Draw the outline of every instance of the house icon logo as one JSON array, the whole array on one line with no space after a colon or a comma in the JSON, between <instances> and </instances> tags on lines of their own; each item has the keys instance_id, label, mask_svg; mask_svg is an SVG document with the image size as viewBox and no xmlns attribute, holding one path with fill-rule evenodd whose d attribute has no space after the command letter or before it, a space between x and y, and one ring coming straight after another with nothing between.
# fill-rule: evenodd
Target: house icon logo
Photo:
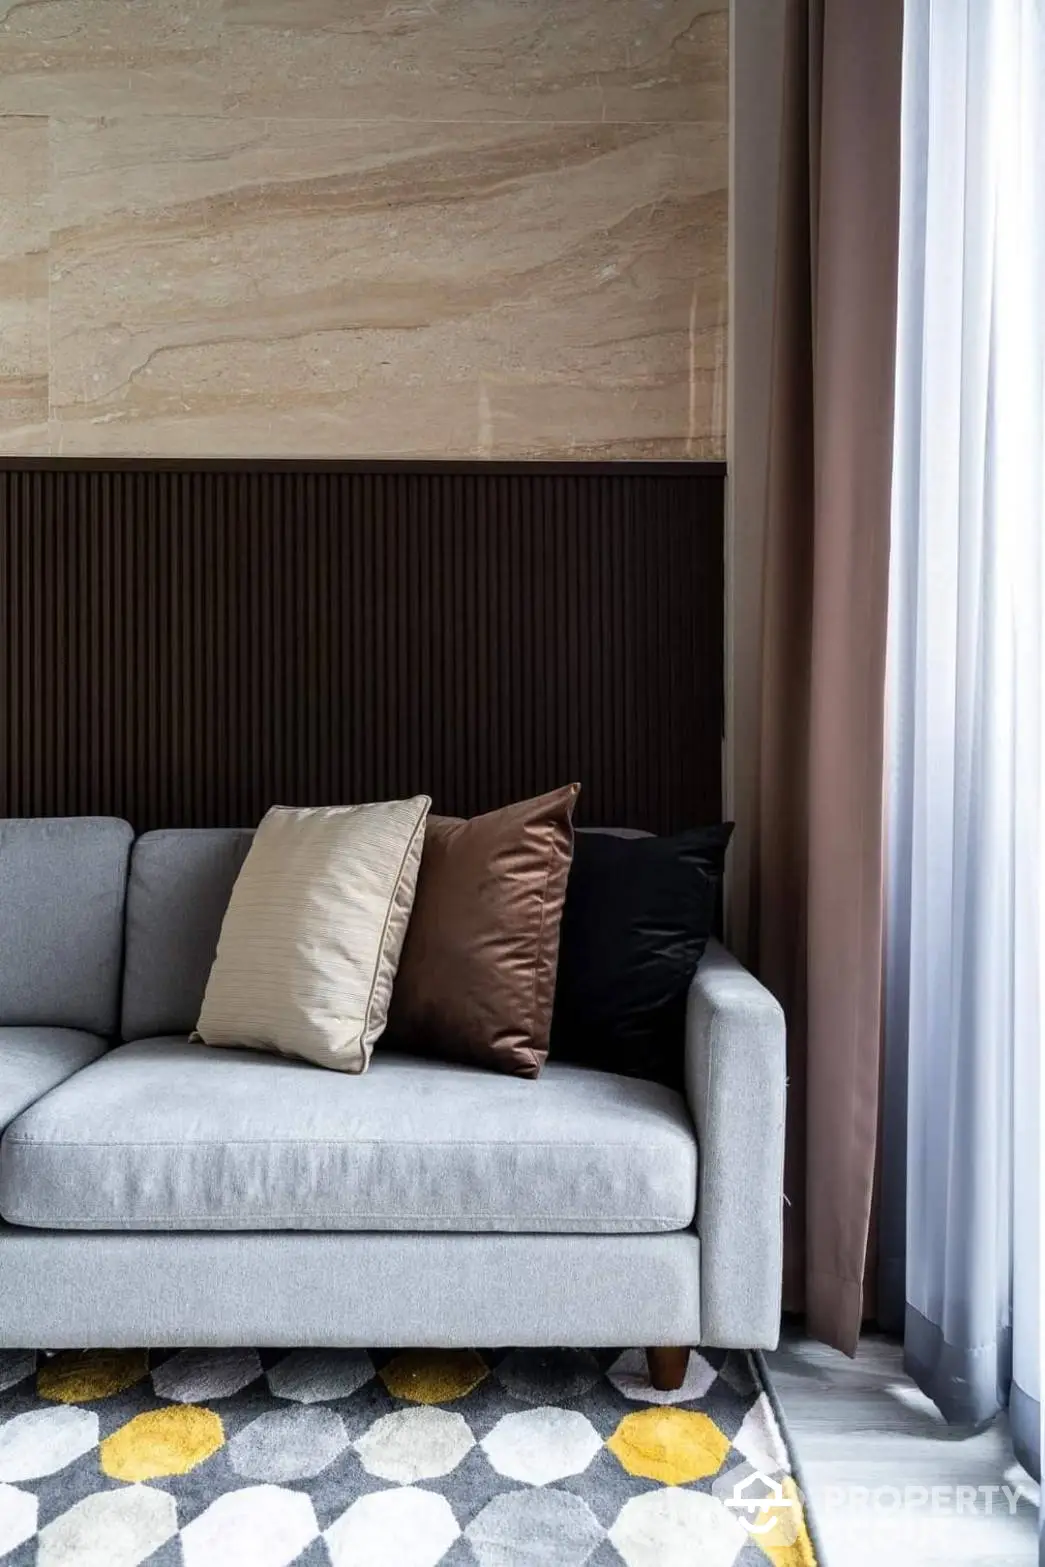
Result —
<instances>
[{"instance_id":1,"label":"house icon logo","mask_svg":"<svg viewBox=\"0 0 1045 1567\"><path fill-rule=\"evenodd\" d=\"M787 1496L780 1481L755 1470L736 1482L730 1495L724 1498L724 1505L735 1512L742 1527L753 1536L765 1535L780 1524L790 1511L798 1506L797 1499Z\"/></svg>"}]
</instances>

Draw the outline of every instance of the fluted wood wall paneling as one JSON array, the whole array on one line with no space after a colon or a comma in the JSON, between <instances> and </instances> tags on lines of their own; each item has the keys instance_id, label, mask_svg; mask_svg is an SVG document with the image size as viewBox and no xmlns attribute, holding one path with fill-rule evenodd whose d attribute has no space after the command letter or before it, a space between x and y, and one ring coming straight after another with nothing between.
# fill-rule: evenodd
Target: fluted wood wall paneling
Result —
<instances>
[{"instance_id":1,"label":"fluted wood wall paneling","mask_svg":"<svg viewBox=\"0 0 1045 1567\"><path fill-rule=\"evenodd\" d=\"M470 815L578 778L583 784L579 821L672 830L719 815L722 708L722 476L712 465L543 466L367 465L20 465L0 469L0 816L114 813L136 826L251 824L273 803L344 803L428 791L441 812Z\"/></svg>"}]
</instances>

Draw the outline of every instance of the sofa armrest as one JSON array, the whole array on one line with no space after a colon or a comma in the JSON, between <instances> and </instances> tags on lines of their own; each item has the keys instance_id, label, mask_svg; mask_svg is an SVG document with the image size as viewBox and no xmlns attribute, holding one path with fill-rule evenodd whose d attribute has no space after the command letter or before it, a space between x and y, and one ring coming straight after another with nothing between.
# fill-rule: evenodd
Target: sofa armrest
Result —
<instances>
[{"instance_id":1,"label":"sofa armrest","mask_svg":"<svg viewBox=\"0 0 1045 1567\"><path fill-rule=\"evenodd\" d=\"M685 1088L697 1131L699 1157L697 1227L701 1243L701 1337L703 1343L723 1347L772 1348L778 1341L781 1305L785 1065L785 1025L782 1009L772 995L721 945L711 942L690 986L686 1011Z\"/></svg>"}]
</instances>

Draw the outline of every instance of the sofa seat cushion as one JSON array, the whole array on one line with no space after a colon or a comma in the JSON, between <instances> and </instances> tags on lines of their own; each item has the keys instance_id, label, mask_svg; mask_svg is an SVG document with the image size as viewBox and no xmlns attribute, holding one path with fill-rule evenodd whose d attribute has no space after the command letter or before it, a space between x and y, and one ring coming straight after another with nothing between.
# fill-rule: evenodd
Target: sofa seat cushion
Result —
<instances>
[{"instance_id":1,"label":"sofa seat cushion","mask_svg":"<svg viewBox=\"0 0 1045 1567\"><path fill-rule=\"evenodd\" d=\"M0 1130L8 1126L25 1110L53 1089L100 1057L106 1049L106 1041L97 1035L72 1029L37 1026L28 1027L0 1027Z\"/></svg>"},{"instance_id":2,"label":"sofa seat cushion","mask_svg":"<svg viewBox=\"0 0 1045 1567\"><path fill-rule=\"evenodd\" d=\"M0 1214L11 1224L57 1229L140 1230L345 1230L586 1233L652 1233L686 1228L694 1217L697 1155L694 1128L681 1096L660 1085L553 1063L536 1082L378 1050L364 1077L324 1073L305 1063L239 1050L212 1050L176 1037L122 1045L25 1112L0 1141Z\"/></svg>"}]
</instances>

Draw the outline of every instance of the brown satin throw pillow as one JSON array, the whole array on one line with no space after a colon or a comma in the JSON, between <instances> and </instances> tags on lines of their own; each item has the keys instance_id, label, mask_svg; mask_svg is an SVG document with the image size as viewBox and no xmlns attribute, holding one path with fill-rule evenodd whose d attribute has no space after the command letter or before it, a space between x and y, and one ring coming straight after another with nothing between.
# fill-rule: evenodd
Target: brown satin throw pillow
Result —
<instances>
[{"instance_id":1,"label":"brown satin throw pillow","mask_svg":"<svg viewBox=\"0 0 1045 1567\"><path fill-rule=\"evenodd\" d=\"M556 978L560 922L573 849L572 813L580 785L574 785L467 820L429 815L412 913L394 985L385 1041L402 1049L526 1077L537 1077L547 1055Z\"/></svg>"}]
</instances>

